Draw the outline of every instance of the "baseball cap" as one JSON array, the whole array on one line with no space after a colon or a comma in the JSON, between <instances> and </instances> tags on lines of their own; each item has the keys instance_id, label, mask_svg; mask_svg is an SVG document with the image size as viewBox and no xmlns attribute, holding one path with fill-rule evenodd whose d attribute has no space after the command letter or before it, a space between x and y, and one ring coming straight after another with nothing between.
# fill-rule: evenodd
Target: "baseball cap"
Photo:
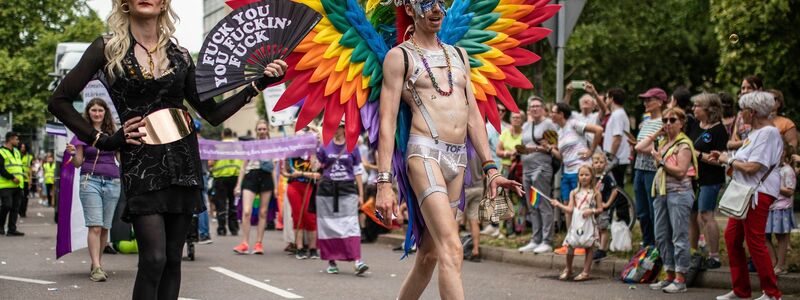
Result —
<instances>
[{"instance_id":1,"label":"baseball cap","mask_svg":"<svg viewBox=\"0 0 800 300\"><path fill-rule=\"evenodd\" d=\"M667 95L666 93L663 89L655 87L648 90L644 93L638 95L638 98L643 99L652 98L656 98L662 101L667 101Z\"/></svg>"}]
</instances>

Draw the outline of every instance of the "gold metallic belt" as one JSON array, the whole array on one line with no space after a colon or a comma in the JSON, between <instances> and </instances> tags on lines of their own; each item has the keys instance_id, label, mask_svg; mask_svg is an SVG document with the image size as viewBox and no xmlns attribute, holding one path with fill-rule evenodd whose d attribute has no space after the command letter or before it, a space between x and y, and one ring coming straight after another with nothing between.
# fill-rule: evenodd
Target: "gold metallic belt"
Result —
<instances>
[{"instance_id":1,"label":"gold metallic belt","mask_svg":"<svg viewBox=\"0 0 800 300\"><path fill-rule=\"evenodd\" d=\"M151 113L144 118L145 126L139 128L139 132L147 133L145 137L142 137L142 141L146 144L155 145L166 144L174 142L184 138L193 132L193 126L191 116L187 111L176 108L165 108Z\"/></svg>"}]
</instances>

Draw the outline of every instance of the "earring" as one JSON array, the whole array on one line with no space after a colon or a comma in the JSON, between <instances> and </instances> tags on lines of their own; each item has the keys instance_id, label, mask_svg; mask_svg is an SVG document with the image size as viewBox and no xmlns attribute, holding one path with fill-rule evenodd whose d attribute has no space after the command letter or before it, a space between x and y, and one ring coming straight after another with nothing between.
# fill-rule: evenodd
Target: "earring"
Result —
<instances>
[{"instance_id":1,"label":"earring","mask_svg":"<svg viewBox=\"0 0 800 300\"><path fill-rule=\"evenodd\" d=\"M129 4L126 2L122 4L120 9L123 13L127 14L131 12L130 11ZM127 7L127 11L126 9Z\"/></svg>"}]
</instances>

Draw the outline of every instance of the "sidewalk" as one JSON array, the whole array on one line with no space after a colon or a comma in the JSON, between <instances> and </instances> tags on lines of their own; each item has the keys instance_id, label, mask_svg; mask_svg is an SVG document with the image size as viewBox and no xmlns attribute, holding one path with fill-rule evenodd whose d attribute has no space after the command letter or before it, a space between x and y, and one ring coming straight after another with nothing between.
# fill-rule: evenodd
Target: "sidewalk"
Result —
<instances>
[{"instance_id":1,"label":"sidewalk","mask_svg":"<svg viewBox=\"0 0 800 300\"><path fill-rule=\"evenodd\" d=\"M536 255L528 253L524 254L512 249L488 246L480 246L481 259L493 261L539 268L554 269L562 269L565 265L565 260L563 256L552 254L546 254ZM699 273L694 286L708 288L731 289L730 268L724 267ZM628 261L610 257L599 262L595 263L592 269L592 275L613 278L617 278ZM800 294L800 274L796 273L778 276L778 285L782 292L787 295ZM396 234L385 234L378 237L377 242L394 245L400 245L403 241L403 236ZM757 274L750 273L753 291L760 291ZM574 266L582 265L583 258L577 259Z\"/></svg>"}]
</instances>

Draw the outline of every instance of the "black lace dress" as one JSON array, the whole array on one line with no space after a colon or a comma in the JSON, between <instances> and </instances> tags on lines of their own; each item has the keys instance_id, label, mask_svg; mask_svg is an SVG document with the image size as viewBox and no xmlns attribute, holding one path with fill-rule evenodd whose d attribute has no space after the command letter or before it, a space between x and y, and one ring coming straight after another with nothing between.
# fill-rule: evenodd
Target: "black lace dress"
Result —
<instances>
[{"instance_id":1,"label":"black lace dress","mask_svg":"<svg viewBox=\"0 0 800 300\"><path fill-rule=\"evenodd\" d=\"M77 65L66 76L55 91L47 108L85 143L93 144L97 132L72 106L73 99L79 99L81 91L90 80L97 78L106 86L122 123L136 116L145 116L154 111L165 108L179 108L185 110L184 99L188 102L200 116L216 126L232 115L258 94L258 90L249 85L237 94L219 103L212 99L201 101L197 93L195 82L195 66L187 50L170 42L166 50L170 66L159 78L145 79L134 54L135 41L131 35L131 46L123 60L124 74L116 74L114 82L109 82L105 69L106 61L104 50L108 37L99 37L90 45ZM201 199L202 179L197 137L193 133L178 141L162 145L135 145L118 143L123 134L115 134L121 155L121 176L127 203L122 219L129 221L132 216L162 213L190 214L195 211L197 199ZM281 79L273 78L258 83L263 86Z\"/></svg>"}]
</instances>

